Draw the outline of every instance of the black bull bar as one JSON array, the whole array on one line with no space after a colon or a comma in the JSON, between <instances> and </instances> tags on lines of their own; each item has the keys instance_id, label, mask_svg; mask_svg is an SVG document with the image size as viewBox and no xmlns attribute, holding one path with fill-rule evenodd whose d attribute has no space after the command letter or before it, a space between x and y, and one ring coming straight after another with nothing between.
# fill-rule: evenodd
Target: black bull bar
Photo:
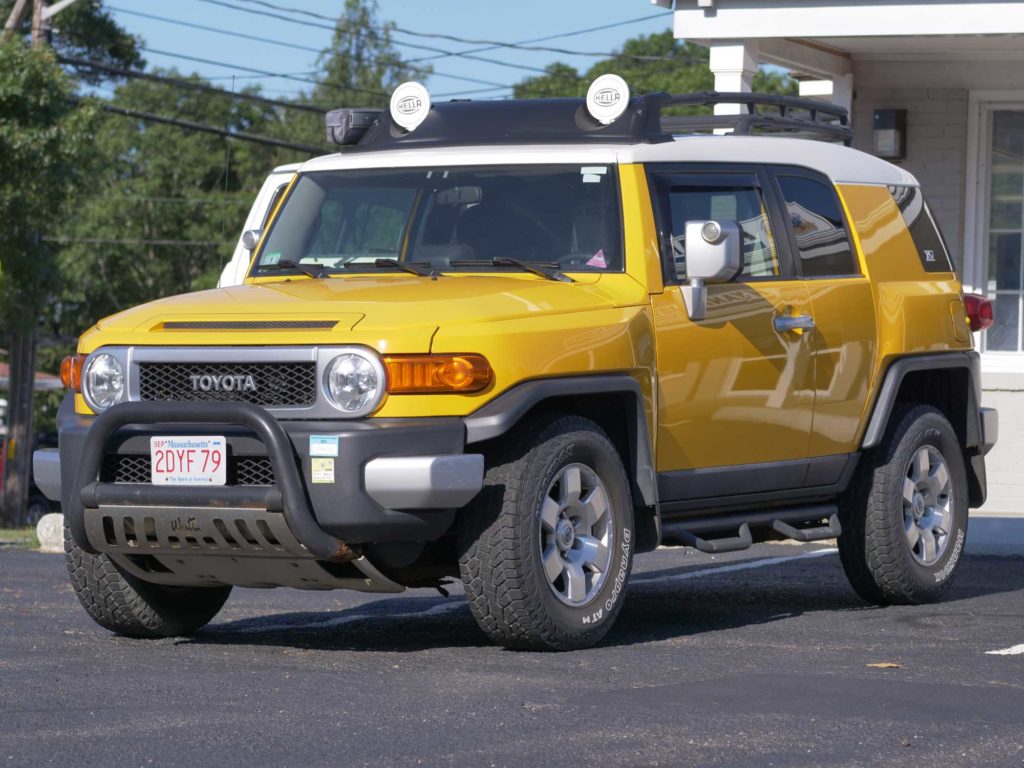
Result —
<instances>
[{"instance_id":1,"label":"black bull bar","mask_svg":"<svg viewBox=\"0 0 1024 768\"><path fill-rule=\"evenodd\" d=\"M297 467L291 442L281 425L265 410L249 403L233 402L129 402L116 405L97 416L87 434L83 448L75 487L79 492L70 494L70 508L65 511L72 537L77 545L89 553L99 554L87 539L84 509L108 505L124 505L246 507L281 511L289 528L298 541L319 560L336 561L350 560L354 555L347 545L324 531L316 521ZM157 486L146 484L125 484L103 483L99 481L107 439L120 428L135 424L216 424L242 426L252 430L266 447L276 485L268 488Z\"/></svg>"}]
</instances>

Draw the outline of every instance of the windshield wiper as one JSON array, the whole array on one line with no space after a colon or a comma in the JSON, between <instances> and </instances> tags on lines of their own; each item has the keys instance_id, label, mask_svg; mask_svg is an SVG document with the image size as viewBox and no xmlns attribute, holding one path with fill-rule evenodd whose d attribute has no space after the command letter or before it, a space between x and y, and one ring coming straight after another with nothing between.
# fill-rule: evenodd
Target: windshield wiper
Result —
<instances>
[{"instance_id":1,"label":"windshield wiper","mask_svg":"<svg viewBox=\"0 0 1024 768\"><path fill-rule=\"evenodd\" d=\"M384 267L392 267L397 268L418 276L435 278L439 273L432 269L422 263L400 261L393 258L377 258L373 263L375 267L379 268Z\"/></svg>"},{"instance_id":2,"label":"windshield wiper","mask_svg":"<svg viewBox=\"0 0 1024 768\"><path fill-rule=\"evenodd\" d=\"M259 270L294 269L299 271L314 279L326 278L329 274L328 270L321 264L304 264L290 260L284 259L275 263L269 264L263 264L258 267Z\"/></svg>"},{"instance_id":3,"label":"windshield wiper","mask_svg":"<svg viewBox=\"0 0 1024 768\"><path fill-rule=\"evenodd\" d=\"M548 262L532 262L506 257L495 257L489 260L454 260L450 263L454 266L462 265L467 266L481 265L498 266L513 266L541 277L551 280L570 283L575 281L560 271L559 265Z\"/></svg>"}]
</instances>

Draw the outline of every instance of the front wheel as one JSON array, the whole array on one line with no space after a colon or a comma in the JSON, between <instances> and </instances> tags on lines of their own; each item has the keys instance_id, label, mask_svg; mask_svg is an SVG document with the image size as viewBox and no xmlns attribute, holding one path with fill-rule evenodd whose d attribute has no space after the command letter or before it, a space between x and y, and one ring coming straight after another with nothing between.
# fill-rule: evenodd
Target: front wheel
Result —
<instances>
[{"instance_id":1,"label":"front wheel","mask_svg":"<svg viewBox=\"0 0 1024 768\"><path fill-rule=\"evenodd\" d=\"M117 634L137 638L160 638L192 635L214 618L223 606L232 590L230 586L208 587L170 587L145 582L123 571L105 554L91 555L75 545L65 522L64 534L67 567L75 593L88 614L97 624Z\"/></svg>"},{"instance_id":2,"label":"front wheel","mask_svg":"<svg viewBox=\"0 0 1024 768\"><path fill-rule=\"evenodd\" d=\"M633 543L632 504L625 469L613 444L596 423L578 416L549 416L520 427L497 456L489 457L484 489L463 513L460 529L460 570L472 612L484 632L494 641L511 649L566 650L591 646L604 636L620 611L632 563Z\"/></svg>"}]
</instances>

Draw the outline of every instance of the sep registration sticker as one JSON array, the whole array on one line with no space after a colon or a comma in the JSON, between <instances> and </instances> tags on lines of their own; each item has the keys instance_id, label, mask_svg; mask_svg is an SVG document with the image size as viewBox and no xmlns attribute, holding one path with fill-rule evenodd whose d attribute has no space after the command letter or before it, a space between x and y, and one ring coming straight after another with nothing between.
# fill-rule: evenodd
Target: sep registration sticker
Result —
<instances>
[{"instance_id":1,"label":"sep registration sticker","mask_svg":"<svg viewBox=\"0 0 1024 768\"><path fill-rule=\"evenodd\" d=\"M151 459L151 483L159 485L226 485L226 442L224 436L185 436L163 437L150 437Z\"/></svg>"}]
</instances>

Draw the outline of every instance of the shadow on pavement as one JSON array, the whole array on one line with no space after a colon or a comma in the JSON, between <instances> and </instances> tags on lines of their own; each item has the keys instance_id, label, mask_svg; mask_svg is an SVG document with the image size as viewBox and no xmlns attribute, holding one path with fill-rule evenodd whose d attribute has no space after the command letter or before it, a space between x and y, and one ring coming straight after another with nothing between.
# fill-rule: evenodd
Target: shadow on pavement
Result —
<instances>
[{"instance_id":1,"label":"shadow on pavement","mask_svg":"<svg viewBox=\"0 0 1024 768\"><path fill-rule=\"evenodd\" d=\"M836 555L805 560L794 560L765 568L709 574L701 578L670 580L704 568L696 566L642 572L630 585L627 600L617 622L600 647L627 646L737 628L768 624L817 612L833 612L839 622L843 613L887 610L863 602L849 586ZM188 644L251 645L316 650L414 652L437 648L484 647L491 645L473 620L465 598L417 597L388 597L341 611L285 613L213 624L191 639L180 641ZM1024 571L1016 558L967 557L946 600L929 610L941 610L942 605L986 595L1024 589ZM911 607L909 611L929 611L928 607ZM914 613L900 620L914 622Z\"/></svg>"}]
</instances>

